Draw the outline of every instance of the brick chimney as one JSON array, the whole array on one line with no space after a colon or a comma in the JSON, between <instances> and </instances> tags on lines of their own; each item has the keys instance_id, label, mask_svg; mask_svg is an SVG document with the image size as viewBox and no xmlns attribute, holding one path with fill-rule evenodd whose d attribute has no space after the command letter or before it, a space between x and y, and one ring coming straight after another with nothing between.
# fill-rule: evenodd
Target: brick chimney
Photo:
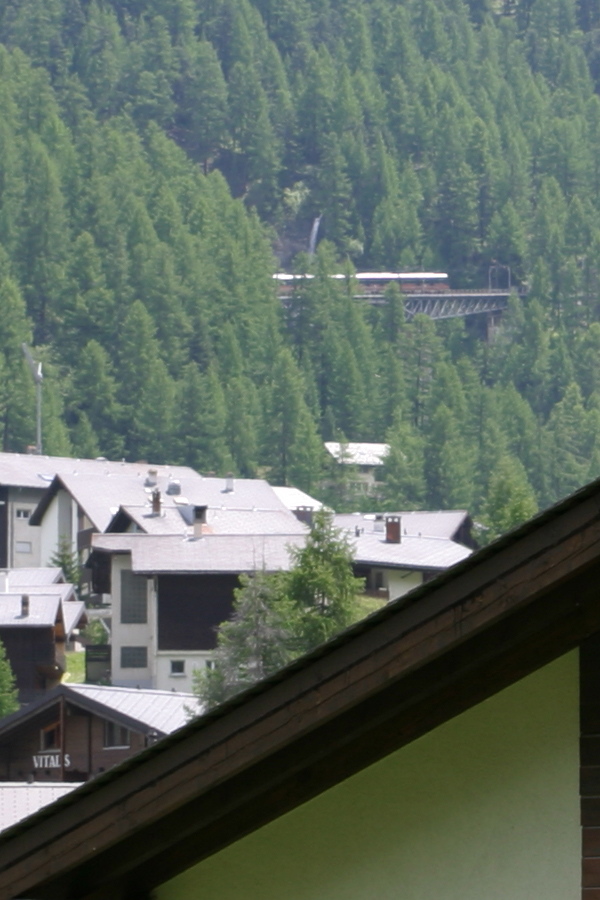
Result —
<instances>
[{"instance_id":1,"label":"brick chimney","mask_svg":"<svg viewBox=\"0 0 600 900\"><path fill-rule=\"evenodd\" d=\"M387 516L385 521L386 527L386 542L391 543L401 543L401 520L400 516Z\"/></svg>"}]
</instances>

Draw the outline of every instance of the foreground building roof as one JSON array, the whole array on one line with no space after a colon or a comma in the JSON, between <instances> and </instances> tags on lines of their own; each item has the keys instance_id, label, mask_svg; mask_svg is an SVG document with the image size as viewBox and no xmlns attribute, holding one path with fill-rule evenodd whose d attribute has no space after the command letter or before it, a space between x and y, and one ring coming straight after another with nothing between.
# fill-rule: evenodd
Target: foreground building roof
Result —
<instances>
[{"instance_id":1,"label":"foreground building roof","mask_svg":"<svg viewBox=\"0 0 600 900\"><path fill-rule=\"evenodd\" d=\"M386 607L275 676L183 728L165 740L6 832L0 839L0 895L42 900L143 897L165 881L463 713L575 648L600 630L600 482L595 483L418 589Z\"/></svg>"},{"instance_id":2,"label":"foreground building roof","mask_svg":"<svg viewBox=\"0 0 600 900\"><path fill-rule=\"evenodd\" d=\"M31 783L15 782L11 783L5 782L0 784L0 832L31 815L69 793L79 785L75 783L47 783L37 782Z\"/></svg>"}]
</instances>

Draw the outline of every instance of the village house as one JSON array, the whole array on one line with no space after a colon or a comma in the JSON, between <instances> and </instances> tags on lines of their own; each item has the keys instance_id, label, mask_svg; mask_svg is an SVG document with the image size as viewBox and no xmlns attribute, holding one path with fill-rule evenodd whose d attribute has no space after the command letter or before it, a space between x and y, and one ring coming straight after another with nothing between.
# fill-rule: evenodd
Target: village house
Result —
<instances>
[{"instance_id":1,"label":"village house","mask_svg":"<svg viewBox=\"0 0 600 900\"><path fill-rule=\"evenodd\" d=\"M4 782L84 782L123 761L181 727L189 720L189 710L197 709L196 698L189 694L150 690L134 690L116 687L65 683L57 686L35 702L0 720L0 793Z\"/></svg>"},{"instance_id":2,"label":"village house","mask_svg":"<svg viewBox=\"0 0 600 900\"><path fill-rule=\"evenodd\" d=\"M96 591L110 594L112 601L112 684L183 690L192 690L194 671L211 663L218 625L230 616L241 573L272 572L288 569L291 565L291 547L303 545L308 529L290 513L250 511L232 514L230 526L245 530L237 534L198 532L189 536L130 533L97 535L93 537L93 552L90 559ZM229 518L226 512L216 510L212 523Z\"/></svg>"},{"instance_id":3,"label":"village house","mask_svg":"<svg viewBox=\"0 0 600 900\"><path fill-rule=\"evenodd\" d=\"M91 474L78 468L81 461L77 461L74 471L55 476L29 520L30 529L40 532L37 539L42 557L50 556L65 537L73 551L77 552L83 579L83 596L89 597L89 603L99 603L109 598L93 595L89 581L89 570L85 567L91 548L92 534L122 531L151 534L168 534L189 537L203 528L208 531L235 530L235 526L223 524L249 512L279 514L289 519L293 515L265 480L205 477L189 468L164 466L150 467L144 464L111 464Z\"/></svg>"},{"instance_id":4,"label":"village house","mask_svg":"<svg viewBox=\"0 0 600 900\"><path fill-rule=\"evenodd\" d=\"M30 454L0 453L0 568L46 566L56 552L61 537L70 538L74 551L78 545L78 534L93 524L98 528L98 523L86 522L90 511L103 506L101 498L105 497L108 504L118 505L127 500L122 494L116 501L109 487L113 479L122 479L121 485L137 485L135 496L139 500L139 485L146 479L149 468L163 483L187 481L200 476L188 467L156 466L103 459L78 459ZM55 501L56 488L48 497L48 503L53 509L43 530L30 528L31 517L57 475L71 486L86 484L81 489L86 497L95 494L88 507L84 503L81 508L74 497L70 503L64 498Z\"/></svg>"},{"instance_id":5,"label":"village house","mask_svg":"<svg viewBox=\"0 0 600 900\"><path fill-rule=\"evenodd\" d=\"M436 577L439 573L468 557L476 545L472 535L472 522L466 510L428 512L366 513L340 514L334 516L334 524L347 538L353 550L355 576L365 579L365 593L369 596L388 602L399 598L424 582Z\"/></svg>"},{"instance_id":6,"label":"village house","mask_svg":"<svg viewBox=\"0 0 600 900\"><path fill-rule=\"evenodd\" d=\"M600 482L596 482L434 579L392 603L294 664L4 833L0 838L0 896L36 900L196 900L199 896L251 900L349 900L450 897L466 900L594 899L600 894L600 593Z\"/></svg>"},{"instance_id":7,"label":"village house","mask_svg":"<svg viewBox=\"0 0 600 900\"><path fill-rule=\"evenodd\" d=\"M389 445L385 443L351 442L342 443L328 440L324 445L329 457L338 465L346 468L348 485L358 497L372 494L375 490L378 472L382 469L386 457L389 452Z\"/></svg>"},{"instance_id":8,"label":"village house","mask_svg":"<svg viewBox=\"0 0 600 900\"><path fill-rule=\"evenodd\" d=\"M84 603L78 600L73 585L64 583L64 577L60 569L49 567L0 570L0 639L14 675L20 703L27 703L59 683L66 669L65 649L75 631L88 622Z\"/></svg>"}]
</instances>

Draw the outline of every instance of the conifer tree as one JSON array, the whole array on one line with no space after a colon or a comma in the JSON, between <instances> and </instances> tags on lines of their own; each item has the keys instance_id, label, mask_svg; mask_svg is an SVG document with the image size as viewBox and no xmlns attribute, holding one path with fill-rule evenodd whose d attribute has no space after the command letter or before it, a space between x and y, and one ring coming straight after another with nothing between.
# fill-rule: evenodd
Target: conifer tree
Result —
<instances>
[{"instance_id":1,"label":"conifer tree","mask_svg":"<svg viewBox=\"0 0 600 900\"><path fill-rule=\"evenodd\" d=\"M3 644L0 641L0 718L15 712L19 709L18 695L15 682L15 678Z\"/></svg>"},{"instance_id":2,"label":"conifer tree","mask_svg":"<svg viewBox=\"0 0 600 900\"><path fill-rule=\"evenodd\" d=\"M214 706L272 674L291 660L298 651L294 647L293 632L295 613L290 603L282 599L279 592L279 582L276 576L257 571L253 576L241 575L240 587L236 590L232 617L219 626L213 667L205 670L197 670L194 676L194 691L198 697L201 711Z\"/></svg>"},{"instance_id":3,"label":"conifer tree","mask_svg":"<svg viewBox=\"0 0 600 900\"><path fill-rule=\"evenodd\" d=\"M347 539L334 526L329 512L325 510L315 512L310 533L304 546L292 551L294 565L290 572L282 575L284 597L293 604L299 617L297 632L302 650L306 652L350 625L359 616L357 600L363 588L363 580L354 577L352 570L352 549Z\"/></svg>"},{"instance_id":4,"label":"conifer tree","mask_svg":"<svg viewBox=\"0 0 600 900\"><path fill-rule=\"evenodd\" d=\"M484 536L486 543L498 537L532 517L539 510L534 492L529 482L524 467L517 458L504 455L499 461L490 476L483 516L486 529Z\"/></svg>"}]
</instances>

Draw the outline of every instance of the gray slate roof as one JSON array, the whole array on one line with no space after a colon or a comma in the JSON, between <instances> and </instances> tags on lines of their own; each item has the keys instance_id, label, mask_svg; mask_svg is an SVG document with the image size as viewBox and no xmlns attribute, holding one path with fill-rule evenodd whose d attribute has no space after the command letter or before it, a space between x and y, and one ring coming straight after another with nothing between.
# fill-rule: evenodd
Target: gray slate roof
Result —
<instances>
[{"instance_id":1,"label":"gray slate roof","mask_svg":"<svg viewBox=\"0 0 600 900\"><path fill-rule=\"evenodd\" d=\"M451 539L468 518L469 513L465 510L451 510L447 511L400 511L381 514L385 517L389 515L401 517L401 535L407 535L427 537L435 537ZM337 514L334 520L337 527L354 531L357 525L366 532L371 532L375 531L376 513L353 513L351 514Z\"/></svg>"},{"instance_id":2,"label":"gray slate roof","mask_svg":"<svg viewBox=\"0 0 600 900\"><path fill-rule=\"evenodd\" d=\"M97 551L131 553L133 572L140 574L173 573L210 573L217 574L251 572L259 570L272 571L288 570L291 565L290 546L303 546L306 534L305 529L302 533L280 534L245 534L241 535L207 534L199 538L183 539L179 537L136 534L110 534L93 536L92 547Z\"/></svg>"},{"instance_id":3,"label":"gray slate roof","mask_svg":"<svg viewBox=\"0 0 600 900\"><path fill-rule=\"evenodd\" d=\"M61 607L60 597L45 594L30 595L29 608L29 615L25 617L22 615L21 594L5 593L0 596L0 627L53 627L58 620Z\"/></svg>"},{"instance_id":4,"label":"gray slate roof","mask_svg":"<svg viewBox=\"0 0 600 900\"><path fill-rule=\"evenodd\" d=\"M213 509L286 510L285 506L266 481L259 479L234 479L232 490L226 478L205 478L191 469L179 467L150 467L123 463L121 469L106 468L90 473L84 469L58 475L32 515L30 524L39 525L53 495L62 487L75 499L97 531L105 532L121 507L136 509L138 518L157 531L162 527L151 523L151 496L156 487L161 493L161 511L181 509L186 506L205 506ZM148 474L151 468L156 469L156 483L149 483ZM168 493L176 481L181 493ZM171 520L175 529L176 517Z\"/></svg>"},{"instance_id":5,"label":"gray slate roof","mask_svg":"<svg viewBox=\"0 0 600 900\"><path fill-rule=\"evenodd\" d=\"M293 513L284 507L272 509L255 509L228 507L216 507L207 509L205 532L224 534L263 534L294 533L301 534L306 532L306 526L299 522ZM141 531L154 535L174 535L187 536L194 530L185 521L177 507L163 507L160 515L153 516L147 507L124 506L123 510Z\"/></svg>"},{"instance_id":6,"label":"gray slate roof","mask_svg":"<svg viewBox=\"0 0 600 900\"><path fill-rule=\"evenodd\" d=\"M64 628L67 639L71 636L72 631L81 624L87 623L87 616L85 604L81 601L69 601L62 603L62 609Z\"/></svg>"},{"instance_id":7,"label":"gray slate roof","mask_svg":"<svg viewBox=\"0 0 600 900\"><path fill-rule=\"evenodd\" d=\"M156 469L160 478L169 477L183 481L190 475L201 477L188 467L150 465L146 463L130 463L100 459L75 459L71 458L11 453L0 453L0 485L46 488L57 474L65 477L74 473L95 478L102 476L128 473L135 476L140 473L145 477L149 468Z\"/></svg>"},{"instance_id":8,"label":"gray slate roof","mask_svg":"<svg viewBox=\"0 0 600 900\"><path fill-rule=\"evenodd\" d=\"M65 632L68 638L86 614L85 603L75 599L76 595L72 584L51 582L44 583L42 576L39 577L39 583L34 583L24 574L22 578L19 573L44 573L49 578L51 573L62 574L60 569L13 569L9 570L8 591L0 591L0 626L17 626L44 627L55 624L57 618L58 604L60 604ZM21 617L21 598L25 593L30 599L30 614L27 618Z\"/></svg>"},{"instance_id":9,"label":"gray slate roof","mask_svg":"<svg viewBox=\"0 0 600 900\"><path fill-rule=\"evenodd\" d=\"M401 543L386 542L385 523L381 522L382 530L378 531L374 515L365 514L335 515L334 524L346 533L354 550L354 561L358 564L417 570L444 570L468 557L472 550L450 539L467 517L465 510L433 513L421 512L388 514L401 516Z\"/></svg>"},{"instance_id":10,"label":"gray slate roof","mask_svg":"<svg viewBox=\"0 0 600 900\"><path fill-rule=\"evenodd\" d=\"M29 784L21 782L7 782L0 784L0 830L3 830L29 816L68 793L80 785L77 783L63 783L41 782Z\"/></svg>"},{"instance_id":11,"label":"gray slate roof","mask_svg":"<svg viewBox=\"0 0 600 900\"><path fill-rule=\"evenodd\" d=\"M171 733L186 724L189 718L186 710L196 706L197 698L192 694L169 691L138 689L82 684L63 685L73 694L106 707L108 716L109 711L117 713L165 735Z\"/></svg>"},{"instance_id":12,"label":"gray slate roof","mask_svg":"<svg viewBox=\"0 0 600 900\"><path fill-rule=\"evenodd\" d=\"M268 510L224 509L208 509L206 523L209 530L216 534L247 535L267 535L290 534L307 535L308 527L299 521L293 513L287 509Z\"/></svg>"},{"instance_id":13,"label":"gray slate roof","mask_svg":"<svg viewBox=\"0 0 600 900\"><path fill-rule=\"evenodd\" d=\"M25 567L21 568L13 568L3 571L7 572L9 587L14 588L41 586L45 586L60 583L64 578L61 568L57 567Z\"/></svg>"},{"instance_id":14,"label":"gray slate roof","mask_svg":"<svg viewBox=\"0 0 600 900\"><path fill-rule=\"evenodd\" d=\"M426 538L410 536L403 537L400 544L386 543L385 535L365 534L350 540L354 547L354 558L356 563L415 570L444 570L468 557L473 551L463 545L443 538Z\"/></svg>"}]
</instances>

